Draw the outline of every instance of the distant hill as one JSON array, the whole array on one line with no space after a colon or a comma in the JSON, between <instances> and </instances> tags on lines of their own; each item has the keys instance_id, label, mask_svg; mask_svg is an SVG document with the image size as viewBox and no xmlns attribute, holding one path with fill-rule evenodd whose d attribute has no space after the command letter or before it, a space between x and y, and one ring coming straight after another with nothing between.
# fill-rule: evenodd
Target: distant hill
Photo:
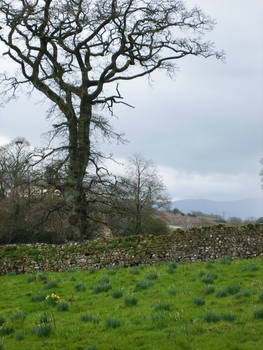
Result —
<instances>
[{"instance_id":1,"label":"distant hill","mask_svg":"<svg viewBox=\"0 0 263 350\"><path fill-rule=\"evenodd\" d=\"M227 219L230 217L237 217L243 219L247 219L253 217L258 218L263 216L263 199L255 199L247 199L236 201L215 201L203 199L191 199L174 201L171 205L172 209L177 208L184 213L189 213L192 211L200 211L206 214L216 214L221 216Z\"/></svg>"}]
</instances>

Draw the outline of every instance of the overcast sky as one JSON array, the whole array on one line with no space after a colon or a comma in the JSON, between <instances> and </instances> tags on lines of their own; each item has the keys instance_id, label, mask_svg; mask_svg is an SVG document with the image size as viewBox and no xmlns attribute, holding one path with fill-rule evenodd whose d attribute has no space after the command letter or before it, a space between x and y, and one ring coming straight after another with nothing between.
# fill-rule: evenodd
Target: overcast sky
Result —
<instances>
[{"instance_id":1,"label":"overcast sky","mask_svg":"<svg viewBox=\"0 0 263 350\"><path fill-rule=\"evenodd\" d=\"M114 111L119 118L113 121L116 130L125 133L129 144L116 146L112 145L103 146L104 150L113 152L116 158L123 161L136 153L140 153L146 158L154 161L173 199L200 198L219 200L233 200L257 197L263 197L259 174L261 167L259 161L263 154L263 24L262 20L263 0L254 0L250 2L243 0L196 0L185 3L199 5L204 12L217 20L217 26L207 37L215 42L218 49L225 49L227 59L222 63L213 58L203 59L194 57L179 61L175 77L171 80L163 73L154 74L150 83L146 78L126 83L121 83L120 89L127 102L137 108L120 107ZM34 146L42 143L41 134L49 129L49 122L45 120L45 106L36 103L36 99L22 97L18 101L14 101L0 109L0 144L19 136L25 136ZM6 61L0 61L1 70L7 68Z\"/></svg>"}]
</instances>

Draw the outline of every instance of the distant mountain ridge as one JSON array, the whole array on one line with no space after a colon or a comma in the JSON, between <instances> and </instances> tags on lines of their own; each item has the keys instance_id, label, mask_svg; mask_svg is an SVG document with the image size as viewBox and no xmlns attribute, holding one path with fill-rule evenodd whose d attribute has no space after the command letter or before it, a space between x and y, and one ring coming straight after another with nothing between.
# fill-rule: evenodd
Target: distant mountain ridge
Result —
<instances>
[{"instance_id":1,"label":"distant mountain ridge","mask_svg":"<svg viewBox=\"0 0 263 350\"><path fill-rule=\"evenodd\" d=\"M219 215L227 219L230 217L237 217L243 219L247 219L253 217L258 218L263 216L263 199L251 198L252 199L247 199L235 201L216 201L204 199L192 199L180 200L172 202L171 207L173 208L177 208L184 213L189 213L192 211L200 211L206 214L214 214Z\"/></svg>"}]
</instances>

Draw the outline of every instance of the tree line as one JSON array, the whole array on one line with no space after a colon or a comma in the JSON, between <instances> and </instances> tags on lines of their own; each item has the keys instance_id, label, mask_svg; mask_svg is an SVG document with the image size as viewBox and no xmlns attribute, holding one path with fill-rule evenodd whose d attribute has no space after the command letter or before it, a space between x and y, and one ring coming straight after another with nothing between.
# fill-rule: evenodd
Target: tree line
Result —
<instances>
[{"instance_id":1,"label":"tree line","mask_svg":"<svg viewBox=\"0 0 263 350\"><path fill-rule=\"evenodd\" d=\"M77 239L68 222L68 216L70 211L65 194L63 184L66 180L67 163L57 169L57 159L50 162L43 160L44 150L32 149L26 139L20 137L5 145L0 148L0 243L32 242L60 242ZM84 187L85 199L87 207L86 223L88 228L88 234L83 236L83 239L90 239L99 234L110 231L115 236L150 233L157 234L164 234L170 232L165 222L155 217L155 211L161 207L166 208L169 202L165 187L162 182L153 163L139 155L134 155L127 165L123 177L112 174L101 166L100 173L96 168L91 175L85 177Z\"/></svg>"}]
</instances>

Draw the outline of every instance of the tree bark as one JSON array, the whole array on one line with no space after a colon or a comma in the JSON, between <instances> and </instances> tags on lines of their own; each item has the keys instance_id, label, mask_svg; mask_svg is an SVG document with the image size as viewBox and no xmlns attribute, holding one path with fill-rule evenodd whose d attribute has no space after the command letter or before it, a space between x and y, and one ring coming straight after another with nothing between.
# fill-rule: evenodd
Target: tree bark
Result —
<instances>
[{"instance_id":1,"label":"tree bark","mask_svg":"<svg viewBox=\"0 0 263 350\"><path fill-rule=\"evenodd\" d=\"M89 104L84 97L81 102L79 119L73 116L68 118L69 122L69 162L68 177L64 194L66 202L70 210L68 220L73 236L74 240L83 240L84 238L88 238L87 225L87 208L86 195L83 186L83 182L90 157L90 127L92 112L92 106Z\"/></svg>"},{"instance_id":2,"label":"tree bark","mask_svg":"<svg viewBox=\"0 0 263 350\"><path fill-rule=\"evenodd\" d=\"M72 238L75 240L82 240L87 237L87 208L86 204L85 195L82 188L78 188L72 184L67 187L65 191L65 199L70 211L69 212L68 221L72 234Z\"/></svg>"},{"instance_id":3,"label":"tree bark","mask_svg":"<svg viewBox=\"0 0 263 350\"><path fill-rule=\"evenodd\" d=\"M136 171L137 176L136 191L136 216L135 233L136 235L141 234L142 228L141 222L142 218L141 219L142 213L142 209L140 197L141 197L141 170L138 165L138 163L136 163L137 168Z\"/></svg>"},{"instance_id":4,"label":"tree bark","mask_svg":"<svg viewBox=\"0 0 263 350\"><path fill-rule=\"evenodd\" d=\"M135 234L137 235L141 234L142 230L142 209L140 204L137 204L136 207L136 219L135 230Z\"/></svg>"}]
</instances>

